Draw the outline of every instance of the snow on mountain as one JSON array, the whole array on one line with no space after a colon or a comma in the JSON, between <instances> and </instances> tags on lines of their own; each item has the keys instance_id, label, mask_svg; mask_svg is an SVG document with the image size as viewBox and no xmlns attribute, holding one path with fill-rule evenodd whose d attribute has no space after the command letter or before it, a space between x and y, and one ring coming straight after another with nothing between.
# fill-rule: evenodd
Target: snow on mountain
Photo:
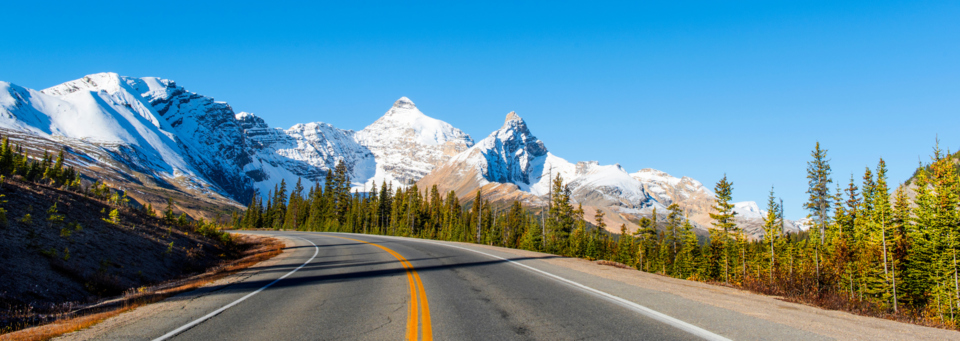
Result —
<instances>
[{"instance_id":1,"label":"snow on mountain","mask_svg":"<svg viewBox=\"0 0 960 341\"><path fill-rule=\"evenodd\" d=\"M537 196L546 195L550 189L550 177L559 174L566 179L574 179L576 170L574 165L548 152L544 144L531 133L526 124L516 113L512 112L507 115L502 127L471 147L438 166L435 170L420 180L420 186L426 188L436 184L442 193L453 190L460 196L467 196L489 184L510 186L496 186L497 198L520 198L538 200Z\"/></svg>"},{"instance_id":2,"label":"snow on mountain","mask_svg":"<svg viewBox=\"0 0 960 341\"><path fill-rule=\"evenodd\" d=\"M576 169L576 177L570 180L568 185L572 192L573 196L578 202L596 205L625 207L635 209L639 209L657 204L645 190L642 183L632 176L618 164L602 166L596 161L577 162Z\"/></svg>"},{"instance_id":3,"label":"snow on mountain","mask_svg":"<svg viewBox=\"0 0 960 341\"><path fill-rule=\"evenodd\" d=\"M106 93L121 99L126 107L133 109L171 142L169 153L176 154L175 158L180 160L194 170L191 174L195 177L217 186L223 194L241 201L252 194L251 181L238 170L251 161L245 151L243 131L234 117L232 108L225 103L215 101L211 98L187 91L173 81L151 77L137 78L120 76L114 73L101 73L87 76L46 89L41 92L65 99L95 93ZM109 131L115 132L132 131L123 127L105 127ZM180 167L178 163L172 163L165 158L165 163ZM85 127L83 131L95 131Z\"/></svg>"},{"instance_id":4,"label":"snow on mountain","mask_svg":"<svg viewBox=\"0 0 960 341\"><path fill-rule=\"evenodd\" d=\"M255 191L264 195L282 180L292 185L301 177L305 187L324 181L328 173L341 161L346 164L356 189L368 189L371 182L393 182L394 186L402 186L412 180L418 180L439 164L473 145L470 136L446 123L426 116L406 97L400 98L383 117L361 131L343 130L321 122L298 124L288 129L271 128L264 120L250 113L235 113L230 105L189 91L170 80L151 77L137 78L120 76L114 73L98 73L38 91L0 81L0 128L29 133L49 139L65 138L80 144L92 144L108 153L113 161L120 162L139 172L150 174L162 182L175 178L200 181L187 186L213 190L244 204Z\"/></svg>"},{"instance_id":5,"label":"snow on mountain","mask_svg":"<svg viewBox=\"0 0 960 341\"><path fill-rule=\"evenodd\" d=\"M375 181L378 185L389 181L395 186L405 186L411 181L417 181L434 169L436 165L448 160L453 156L474 145L473 140L469 135L445 122L427 116L421 112L411 100L402 96L383 116L359 132L355 136L356 142L370 150L376 159L374 175L365 177L365 183L370 184Z\"/></svg>"},{"instance_id":6,"label":"snow on mountain","mask_svg":"<svg viewBox=\"0 0 960 341\"><path fill-rule=\"evenodd\" d=\"M736 217L744 219L765 219L768 211L761 210L755 201L746 201L742 202L734 203L733 211L736 213Z\"/></svg>"},{"instance_id":7,"label":"snow on mountain","mask_svg":"<svg viewBox=\"0 0 960 341\"><path fill-rule=\"evenodd\" d=\"M768 212L759 208L756 202L752 201L739 202L734 204L734 212L736 212L736 221L739 228L747 235L752 238L761 238L767 234L764 228ZM795 221L787 219L783 221L783 232L794 233L809 229L810 223L809 218L803 218Z\"/></svg>"},{"instance_id":8,"label":"snow on mountain","mask_svg":"<svg viewBox=\"0 0 960 341\"><path fill-rule=\"evenodd\" d=\"M95 80L104 85L101 89L82 82L86 87L63 88L58 91L43 92L28 89L0 81L0 127L27 132L47 138L56 136L85 141L116 153L121 153L130 158L129 163L139 169L148 169L168 177L196 174L195 170L182 156L176 137L163 129L168 127L156 118L160 116L125 82L115 74L102 74ZM95 82L91 78L88 83Z\"/></svg>"},{"instance_id":9,"label":"snow on mountain","mask_svg":"<svg viewBox=\"0 0 960 341\"><path fill-rule=\"evenodd\" d=\"M665 172L650 168L646 168L629 175L641 182L647 190L649 192L657 197L658 201L667 205L675 201L681 201L693 198L699 196L713 196L712 192L698 181L694 179L684 176L680 178L675 177Z\"/></svg>"},{"instance_id":10,"label":"snow on mountain","mask_svg":"<svg viewBox=\"0 0 960 341\"><path fill-rule=\"evenodd\" d=\"M476 165L480 170L484 180L492 182L517 184L523 191L539 195L546 194L549 190L550 174L561 174L572 178L573 165L563 159L550 154L544 144L531 133L526 124L514 111L507 115L503 126L478 143L475 147L471 148L474 152L463 154L457 158Z\"/></svg>"},{"instance_id":11,"label":"snow on mountain","mask_svg":"<svg viewBox=\"0 0 960 341\"><path fill-rule=\"evenodd\" d=\"M329 124L319 122L295 125L287 130L271 128L260 118L250 113L242 112L235 116L243 129L246 139L248 154L252 161L244 167L244 173L252 179L258 192L263 195L269 193L281 180L286 182L289 187L300 180L305 188L324 181L328 173L333 171L337 163L343 161L349 170L356 187L365 179L372 177L375 167L374 155L366 148L355 141L355 131L338 129Z\"/></svg>"},{"instance_id":12,"label":"snow on mountain","mask_svg":"<svg viewBox=\"0 0 960 341\"><path fill-rule=\"evenodd\" d=\"M421 187L436 185L444 192L451 190L466 198L482 188L486 196L495 200L521 200L542 206L551 190L551 179L559 175L569 187L574 201L592 210L605 210L611 222L631 224L640 216L652 214L653 209L664 215L668 206L676 203L696 226L709 227L714 195L703 183L688 177L677 177L649 168L630 174L617 164L601 165L595 161L572 163L551 153L514 111L508 114L502 127L475 144L469 135L447 123L424 115L409 98L401 97L383 116L357 133L320 122L298 124L288 129L272 128L262 119L248 112L235 113L230 105L189 91L170 80L151 77L135 78L104 72L37 91L0 81L0 128L28 134L92 152L92 161L118 172L135 172L118 176L140 184L140 173L155 177L161 187L180 186L188 190L212 191L246 204L254 191L264 195L282 180L290 186L301 178L305 187L324 181L339 161L346 163L355 189L368 190L374 181L379 185L389 181L398 187L419 180ZM738 215L754 233L764 214L754 201L735 204ZM800 230L809 223L788 222L788 230Z\"/></svg>"}]
</instances>

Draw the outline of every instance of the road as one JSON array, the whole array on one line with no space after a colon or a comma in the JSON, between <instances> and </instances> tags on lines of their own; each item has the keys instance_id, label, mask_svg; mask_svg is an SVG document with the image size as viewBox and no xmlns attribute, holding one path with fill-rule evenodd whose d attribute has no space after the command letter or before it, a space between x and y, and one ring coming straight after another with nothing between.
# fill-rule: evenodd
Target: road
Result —
<instances>
[{"instance_id":1,"label":"road","mask_svg":"<svg viewBox=\"0 0 960 341\"><path fill-rule=\"evenodd\" d=\"M278 261L259 265L255 274L233 284L168 299L176 308L160 308L150 316L110 328L91 339L248 340L538 340L628 340L785 339L820 340L828 337L687 299L627 285L546 262L550 255L523 258L509 252L462 243L450 243L404 238L352 234L285 232L250 232L287 238L295 244Z\"/></svg>"}]
</instances>

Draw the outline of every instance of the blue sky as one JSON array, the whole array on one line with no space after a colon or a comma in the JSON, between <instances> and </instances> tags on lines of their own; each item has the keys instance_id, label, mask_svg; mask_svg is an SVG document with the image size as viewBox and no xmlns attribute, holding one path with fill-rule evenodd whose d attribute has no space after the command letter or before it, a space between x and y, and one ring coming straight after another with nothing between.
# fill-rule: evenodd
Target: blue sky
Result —
<instances>
[{"instance_id":1,"label":"blue sky","mask_svg":"<svg viewBox=\"0 0 960 341\"><path fill-rule=\"evenodd\" d=\"M453 124L479 140L500 126L508 111L517 111L552 152L571 161L597 160L604 164L619 163L631 172L649 167L695 178L711 187L726 173L734 183L734 200L764 202L771 184L785 201L788 218L804 217L805 164L816 141L828 149L835 180L846 185L852 172L857 179L883 156L890 166L891 182L903 182L928 155L938 135L944 148L960 149L960 1L757 1L503 2L283 2L172 3L168 2L17 2L5 4L0 79L38 90L95 72L111 71L130 76L155 76L173 79L190 90L228 102L238 111L254 112L278 128L309 121L329 122L340 128L359 130L382 115L397 98L408 95L425 113Z\"/></svg>"}]
</instances>

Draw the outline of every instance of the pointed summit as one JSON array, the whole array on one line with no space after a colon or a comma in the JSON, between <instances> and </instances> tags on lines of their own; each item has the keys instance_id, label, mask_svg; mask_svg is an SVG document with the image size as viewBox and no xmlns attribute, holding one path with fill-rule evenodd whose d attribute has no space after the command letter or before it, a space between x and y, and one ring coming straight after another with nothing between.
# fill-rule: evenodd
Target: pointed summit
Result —
<instances>
[{"instance_id":1,"label":"pointed summit","mask_svg":"<svg viewBox=\"0 0 960 341\"><path fill-rule=\"evenodd\" d=\"M416 109L416 105L408 98L404 96L399 99L393 104L393 108L404 109Z\"/></svg>"},{"instance_id":2,"label":"pointed summit","mask_svg":"<svg viewBox=\"0 0 960 341\"><path fill-rule=\"evenodd\" d=\"M513 121L518 120L522 122L523 121L521 117L514 112L516 111L512 111L508 113L504 122L505 124L511 121Z\"/></svg>"}]
</instances>

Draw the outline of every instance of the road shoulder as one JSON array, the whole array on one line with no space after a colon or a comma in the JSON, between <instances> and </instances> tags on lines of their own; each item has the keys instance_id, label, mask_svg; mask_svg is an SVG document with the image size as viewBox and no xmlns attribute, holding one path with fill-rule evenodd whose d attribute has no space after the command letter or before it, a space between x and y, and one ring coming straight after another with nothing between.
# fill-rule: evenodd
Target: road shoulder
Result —
<instances>
[{"instance_id":1,"label":"road shoulder","mask_svg":"<svg viewBox=\"0 0 960 341\"><path fill-rule=\"evenodd\" d=\"M161 335L182 325L181 320L191 321L199 312L187 313L194 309L187 309L188 305L195 305L197 301L206 298L231 286L257 276L264 275L267 270L279 265L286 263L295 252L289 252L290 247L298 246L296 239L283 236L270 236L284 241L285 247L284 252L277 256L254 265L237 273L212 282L194 290L174 296L153 304L149 304L108 319L89 328L60 336L53 340L87 340L116 339L114 332L123 329L129 329L128 326L142 324L148 319L154 319L158 316L171 315L179 315L177 319L165 320L151 326L158 332L157 336Z\"/></svg>"},{"instance_id":2,"label":"road shoulder","mask_svg":"<svg viewBox=\"0 0 960 341\"><path fill-rule=\"evenodd\" d=\"M928 327L871 317L862 316L840 311L822 309L817 307L782 301L775 297L758 294L738 289L699 282L683 280L639 271L598 264L588 260L562 257L530 251L463 243L455 243L459 246L464 246L505 257L535 259L536 261L523 263L533 266L540 262L588 276L599 277L642 289L676 296L722 309L753 317L825 337L846 340L935 340L960 339L960 332ZM610 293L619 296L615 291Z\"/></svg>"}]
</instances>

